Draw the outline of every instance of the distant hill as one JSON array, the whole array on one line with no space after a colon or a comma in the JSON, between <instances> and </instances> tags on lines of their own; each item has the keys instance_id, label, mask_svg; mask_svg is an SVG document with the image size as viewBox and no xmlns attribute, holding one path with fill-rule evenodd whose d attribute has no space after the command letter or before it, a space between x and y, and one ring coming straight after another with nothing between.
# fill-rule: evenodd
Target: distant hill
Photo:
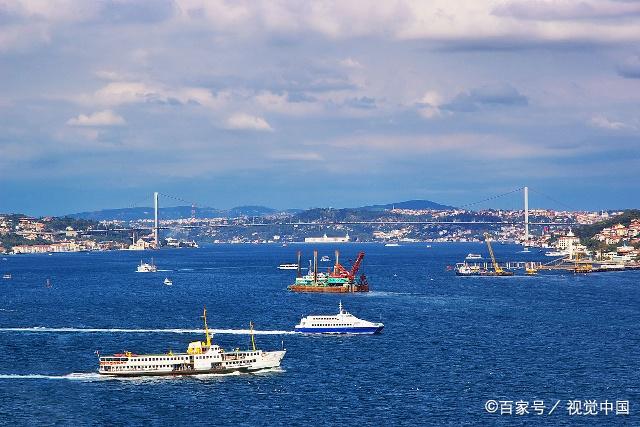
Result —
<instances>
[{"instance_id":1,"label":"distant hill","mask_svg":"<svg viewBox=\"0 0 640 427\"><path fill-rule=\"evenodd\" d=\"M87 219L96 221L109 220L114 220L129 221L143 219L153 219L154 212L152 207L136 207L132 208L107 209L96 211L75 213L67 216L79 219ZM279 212L271 208L260 206L241 206L225 210L205 207L195 207L195 217L200 218L232 217L251 216L264 216L273 214ZM177 206L175 207L161 207L159 210L159 216L163 219L173 219L190 218L192 215L192 206Z\"/></svg>"},{"instance_id":2,"label":"distant hill","mask_svg":"<svg viewBox=\"0 0 640 427\"><path fill-rule=\"evenodd\" d=\"M609 218L609 219L592 224L579 226L574 229L575 234L584 242L589 242L595 234L599 233L604 228L612 227L613 225L620 224L628 227L632 220L640 218L640 210L634 209L626 210L621 214Z\"/></svg>"},{"instance_id":3,"label":"distant hill","mask_svg":"<svg viewBox=\"0 0 640 427\"><path fill-rule=\"evenodd\" d=\"M375 210L384 210L396 208L399 209L407 209L422 210L426 209L441 210L447 210L454 209L454 207L437 203L432 201L426 200L411 200L407 201L393 203L382 205L375 205L365 206L360 209Z\"/></svg>"},{"instance_id":4,"label":"distant hill","mask_svg":"<svg viewBox=\"0 0 640 427\"><path fill-rule=\"evenodd\" d=\"M269 207L249 205L236 207L229 209L220 209L205 207L195 207L195 218L217 218L222 217L233 218L245 216L254 217L273 215L282 212L305 216L303 212L309 212L311 217L320 212L324 212L324 209L313 209L309 210L291 209L280 211ZM130 221L144 219L154 219L153 207L133 207L131 208L108 209L70 214L66 216L78 219L84 219L96 221L111 220ZM358 210L362 216L364 211L377 212L392 209L393 207L401 209L423 209L446 210L454 208L426 200L411 200L402 202L343 209L343 215L353 214ZM161 207L159 214L162 219L173 219L190 218L192 214L192 206L177 206L173 207Z\"/></svg>"}]
</instances>

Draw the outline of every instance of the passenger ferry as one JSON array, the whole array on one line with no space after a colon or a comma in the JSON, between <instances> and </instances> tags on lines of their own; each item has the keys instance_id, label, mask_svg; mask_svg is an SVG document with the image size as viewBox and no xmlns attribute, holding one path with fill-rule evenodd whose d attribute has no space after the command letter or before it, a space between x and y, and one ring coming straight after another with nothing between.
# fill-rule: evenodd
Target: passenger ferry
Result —
<instances>
[{"instance_id":1,"label":"passenger ferry","mask_svg":"<svg viewBox=\"0 0 640 427\"><path fill-rule=\"evenodd\" d=\"M466 257L467 260L482 259L483 259L482 255L479 254L469 253Z\"/></svg>"},{"instance_id":2,"label":"passenger ferry","mask_svg":"<svg viewBox=\"0 0 640 427\"><path fill-rule=\"evenodd\" d=\"M157 267L154 263L152 257L150 265L149 263L145 263L141 260L140 264L137 268L136 272L157 272Z\"/></svg>"},{"instance_id":3,"label":"passenger ferry","mask_svg":"<svg viewBox=\"0 0 640 427\"><path fill-rule=\"evenodd\" d=\"M129 351L99 358L99 374L103 375L124 377L141 376L220 374L235 372L252 372L279 367L286 352L285 348L279 351L263 351L256 348L253 332L253 324L250 324L252 349L248 350L242 350L236 349L228 352L212 343L212 335L209 331L207 324L205 307L203 315L206 340L190 342L185 353L149 354L135 354Z\"/></svg>"},{"instance_id":4,"label":"passenger ferry","mask_svg":"<svg viewBox=\"0 0 640 427\"><path fill-rule=\"evenodd\" d=\"M278 269L283 270L297 270L299 266L298 264L280 264L278 267Z\"/></svg>"},{"instance_id":5,"label":"passenger ferry","mask_svg":"<svg viewBox=\"0 0 640 427\"><path fill-rule=\"evenodd\" d=\"M384 327L383 323L375 323L360 319L344 310L342 303L340 301L339 306L339 314L330 316L309 316L302 318L299 324L294 328L296 332L307 333L336 334L373 334L380 333Z\"/></svg>"}]
</instances>

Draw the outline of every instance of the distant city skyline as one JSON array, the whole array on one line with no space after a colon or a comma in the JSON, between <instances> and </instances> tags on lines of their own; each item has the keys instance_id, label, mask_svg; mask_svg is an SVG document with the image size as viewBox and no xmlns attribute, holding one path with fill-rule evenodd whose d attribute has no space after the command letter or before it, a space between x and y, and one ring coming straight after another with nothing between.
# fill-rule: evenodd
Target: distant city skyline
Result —
<instances>
[{"instance_id":1,"label":"distant city skyline","mask_svg":"<svg viewBox=\"0 0 640 427\"><path fill-rule=\"evenodd\" d=\"M77 0L46 2L0 1L0 211L42 216L151 204L151 193L158 191L218 209L253 204L275 208L348 207L422 199L457 207L527 185L541 193L531 193L531 208L601 210L639 207L638 174L640 165L640 4L621 0L547 1L398 1L390 2L332 1L303 2L166 0L89 2ZM480 207L519 208L519 194Z\"/></svg>"}]
</instances>

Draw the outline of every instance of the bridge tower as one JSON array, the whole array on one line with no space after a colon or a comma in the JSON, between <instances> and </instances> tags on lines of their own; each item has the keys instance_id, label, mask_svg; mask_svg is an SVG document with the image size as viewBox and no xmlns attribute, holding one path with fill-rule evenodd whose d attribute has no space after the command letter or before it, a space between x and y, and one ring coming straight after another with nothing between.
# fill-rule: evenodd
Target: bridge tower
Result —
<instances>
[{"instance_id":1,"label":"bridge tower","mask_svg":"<svg viewBox=\"0 0 640 427\"><path fill-rule=\"evenodd\" d=\"M524 244L526 246L528 246L529 242L529 209L528 190L528 186L524 186L524 223L525 227Z\"/></svg>"},{"instance_id":2,"label":"bridge tower","mask_svg":"<svg viewBox=\"0 0 640 427\"><path fill-rule=\"evenodd\" d=\"M158 197L159 193L158 192L154 192L154 230L153 228L154 234L154 240L155 248L159 248L159 229L158 208L159 210L158 201Z\"/></svg>"}]
</instances>

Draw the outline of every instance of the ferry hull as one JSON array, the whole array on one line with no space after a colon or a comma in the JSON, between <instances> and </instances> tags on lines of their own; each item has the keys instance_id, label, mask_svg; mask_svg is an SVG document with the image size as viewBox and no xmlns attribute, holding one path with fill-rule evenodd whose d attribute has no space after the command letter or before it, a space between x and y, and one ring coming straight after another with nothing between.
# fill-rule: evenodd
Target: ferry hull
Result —
<instances>
[{"instance_id":1,"label":"ferry hull","mask_svg":"<svg viewBox=\"0 0 640 427\"><path fill-rule=\"evenodd\" d=\"M221 374L219 375L234 373L234 372L247 373L258 372L263 370L272 369L280 366L274 366L272 367L252 368L248 367L221 369L199 370L164 371L151 371L121 372L99 372L100 375L107 377L132 377L155 376L186 376L191 375L214 374Z\"/></svg>"},{"instance_id":2,"label":"ferry hull","mask_svg":"<svg viewBox=\"0 0 640 427\"><path fill-rule=\"evenodd\" d=\"M296 327L295 331L300 333L315 334L377 334L382 332L384 326L373 326L371 327L350 327L346 328L334 327L315 327L303 328Z\"/></svg>"},{"instance_id":3,"label":"ferry hull","mask_svg":"<svg viewBox=\"0 0 640 427\"><path fill-rule=\"evenodd\" d=\"M280 367L281 362L286 353L286 349L279 351L272 351L263 353L263 357L257 361L249 365L236 366L228 365L205 369L205 368L197 368L192 364L176 364L173 368L153 369L132 369L112 370L111 367L116 366L128 366L123 364L115 365L110 365L108 370L101 366L98 373L103 376L116 377L132 377L155 376L182 376L208 374L227 374L236 372L245 373L257 372ZM232 363L238 359L229 359ZM178 357L184 356L181 353ZM162 363L172 363L166 361Z\"/></svg>"}]
</instances>

